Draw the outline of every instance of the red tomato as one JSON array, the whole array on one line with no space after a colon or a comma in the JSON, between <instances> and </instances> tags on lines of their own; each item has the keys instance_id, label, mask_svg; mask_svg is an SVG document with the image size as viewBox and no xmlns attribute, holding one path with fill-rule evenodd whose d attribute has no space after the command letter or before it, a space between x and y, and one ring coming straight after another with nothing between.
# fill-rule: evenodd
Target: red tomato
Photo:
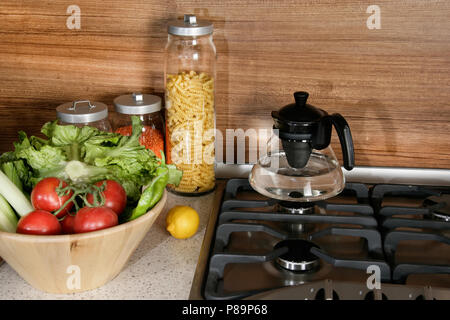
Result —
<instances>
[{"instance_id":1,"label":"red tomato","mask_svg":"<svg viewBox=\"0 0 450 320\"><path fill-rule=\"evenodd\" d=\"M123 187L117 182L113 180L98 181L95 185L101 187L106 181L106 186L104 191L102 193L105 198L105 202L104 206L109 208L113 210L118 216L124 211L126 204L127 200L127 196L125 191ZM87 199L90 204L94 203L93 195L88 193Z\"/></svg>"},{"instance_id":2,"label":"red tomato","mask_svg":"<svg viewBox=\"0 0 450 320\"><path fill-rule=\"evenodd\" d=\"M109 208L105 207L84 207L78 211L75 217L74 222L74 233L81 233L94 231L107 228L114 226L118 224L118 216L114 211Z\"/></svg>"},{"instance_id":3,"label":"red tomato","mask_svg":"<svg viewBox=\"0 0 450 320\"><path fill-rule=\"evenodd\" d=\"M41 210L35 210L24 216L19 220L16 231L18 233L24 234L45 235L56 235L61 233L61 226L56 216L47 211Z\"/></svg>"},{"instance_id":4,"label":"red tomato","mask_svg":"<svg viewBox=\"0 0 450 320\"><path fill-rule=\"evenodd\" d=\"M32 204L35 209L43 210L53 212L57 210L62 207L71 196L72 196L73 192L71 191L68 195L58 196L56 189L60 184L60 179L53 177L48 177L50 178L45 178L38 182L32 191L31 196L31 200ZM70 202L65 205L64 209L55 217L60 218L67 214L73 206L73 202ZM68 184L63 181L61 186L66 187Z\"/></svg>"},{"instance_id":5,"label":"red tomato","mask_svg":"<svg viewBox=\"0 0 450 320\"><path fill-rule=\"evenodd\" d=\"M75 216L71 215L72 214L67 214L60 223L62 228L62 233L65 234L73 234L74 232L74 224Z\"/></svg>"}]
</instances>

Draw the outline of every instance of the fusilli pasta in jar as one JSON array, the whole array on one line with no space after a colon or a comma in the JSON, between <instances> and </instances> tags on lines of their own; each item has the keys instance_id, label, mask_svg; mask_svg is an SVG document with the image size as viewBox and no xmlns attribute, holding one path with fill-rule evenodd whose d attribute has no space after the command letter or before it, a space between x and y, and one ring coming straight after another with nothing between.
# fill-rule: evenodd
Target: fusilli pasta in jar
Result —
<instances>
[{"instance_id":1,"label":"fusilli pasta in jar","mask_svg":"<svg viewBox=\"0 0 450 320\"><path fill-rule=\"evenodd\" d=\"M212 190L215 185L214 158L214 137L215 123L214 100L214 79L205 73L198 73L192 71L171 75L167 75L166 86L166 151L167 161L174 164L183 171L183 176L178 187L172 187L176 191L184 193L202 193Z\"/></svg>"},{"instance_id":2,"label":"fusilli pasta in jar","mask_svg":"<svg viewBox=\"0 0 450 320\"><path fill-rule=\"evenodd\" d=\"M165 84L166 158L168 163L175 164L183 173L181 181L177 187L169 185L169 189L183 194L201 194L213 190L215 186L215 94L215 73L216 51L212 38L213 30L212 23L207 21L199 21L195 15L185 15L183 20L172 21L168 27L168 41L165 51Z\"/></svg>"}]
</instances>

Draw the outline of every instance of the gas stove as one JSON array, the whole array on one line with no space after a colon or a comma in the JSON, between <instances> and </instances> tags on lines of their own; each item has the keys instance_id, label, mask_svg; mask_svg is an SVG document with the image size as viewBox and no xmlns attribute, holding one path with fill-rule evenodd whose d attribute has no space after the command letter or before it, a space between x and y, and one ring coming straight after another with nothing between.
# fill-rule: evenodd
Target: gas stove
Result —
<instances>
[{"instance_id":1,"label":"gas stove","mask_svg":"<svg viewBox=\"0 0 450 320\"><path fill-rule=\"evenodd\" d=\"M332 198L308 204L288 202L266 198L253 190L247 179L231 179L218 185L217 214L211 215L191 292L191 299L369 299L450 299L450 187L416 186L411 185L346 183L344 191Z\"/></svg>"}]
</instances>

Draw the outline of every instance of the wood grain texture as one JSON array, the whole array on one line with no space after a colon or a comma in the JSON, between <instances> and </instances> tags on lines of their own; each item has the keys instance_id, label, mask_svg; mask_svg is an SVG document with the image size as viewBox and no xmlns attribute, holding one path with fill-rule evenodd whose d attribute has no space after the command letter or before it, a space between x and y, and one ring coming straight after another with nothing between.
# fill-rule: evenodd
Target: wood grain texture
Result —
<instances>
[{"instance_id":1,"label":"wood grain texture","mask_svg":"<svg viewBox=\"0 0 450 320\"><path fill-rule=\"evenodd\" d=\"M68 1L17 1L7 0L0 3L0 115L3 131L0 140L0 152L10 149L19 129L35 135L43 123L54 118L54 108L61 103L78 99L88 99L105 102L111 106L113 97L136 90L163 95L163 52L166 41L166 20L192 12L212 20L215 26L214 40L218 51L216 108L218 128L266 128L271 126L270 111L292 102L294 91L303 90L310 92L310 103L331 112L340 112L349 122L354 138L357 165L450 168L450 44L450 2L445 0L424 0L376 1L381 10L381 30L369 30L366 26L367 8L372 2L352 0L279 0L255 0L129 1L109 0L95 3L87 0L75 1L81 10L81 30L66 29ZM334 133L333 148L340 157L338 141Z\"/></svg>"},{"instance_id":2,"label":"wood grain texture","mask_svg":"<svg viewBox=\"0 0 450 320\"><path fill-rule=\"evenodd\" d=\"M86 291L99 287L111 280L120 272L162 211L167 200L167 190L156 206L144 215L132 221L110 228L82 234L44 236L40 235L27 235L12 233L0 232L0 254L7 263L25 280L34 287L45 292L56 293L70 293ZM79 287L74 286L71 276L79 275L80 283ZM68 268L73 266L80 268L78 270Z\"/></svg>"}]
</instances>

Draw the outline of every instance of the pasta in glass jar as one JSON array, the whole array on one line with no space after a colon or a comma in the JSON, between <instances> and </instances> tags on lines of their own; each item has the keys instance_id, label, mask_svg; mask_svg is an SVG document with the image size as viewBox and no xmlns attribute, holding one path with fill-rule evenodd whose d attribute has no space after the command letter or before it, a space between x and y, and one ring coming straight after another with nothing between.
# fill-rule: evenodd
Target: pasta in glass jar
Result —
<instances>
[{"instance_id":1,"label":"pasta in glass jar","mask_svg":"<svg viewBox=\"0 0 450 320\"><path fill-rule=\"evenodd\" d=\"M184 22L178 21L169 26L169 39L166 49L165 72L165 95L166 135L166 162L175 164L177 168L183 171L183 176L178 186L169 186L170 190L185 194L202 194L213 190L215 186L215 110L214 103L215 81L215 65L216 53L212 38L213 27L209 22L197 22L196 17L191 15L185 15Z\"/></svg>"}]
</instances>

